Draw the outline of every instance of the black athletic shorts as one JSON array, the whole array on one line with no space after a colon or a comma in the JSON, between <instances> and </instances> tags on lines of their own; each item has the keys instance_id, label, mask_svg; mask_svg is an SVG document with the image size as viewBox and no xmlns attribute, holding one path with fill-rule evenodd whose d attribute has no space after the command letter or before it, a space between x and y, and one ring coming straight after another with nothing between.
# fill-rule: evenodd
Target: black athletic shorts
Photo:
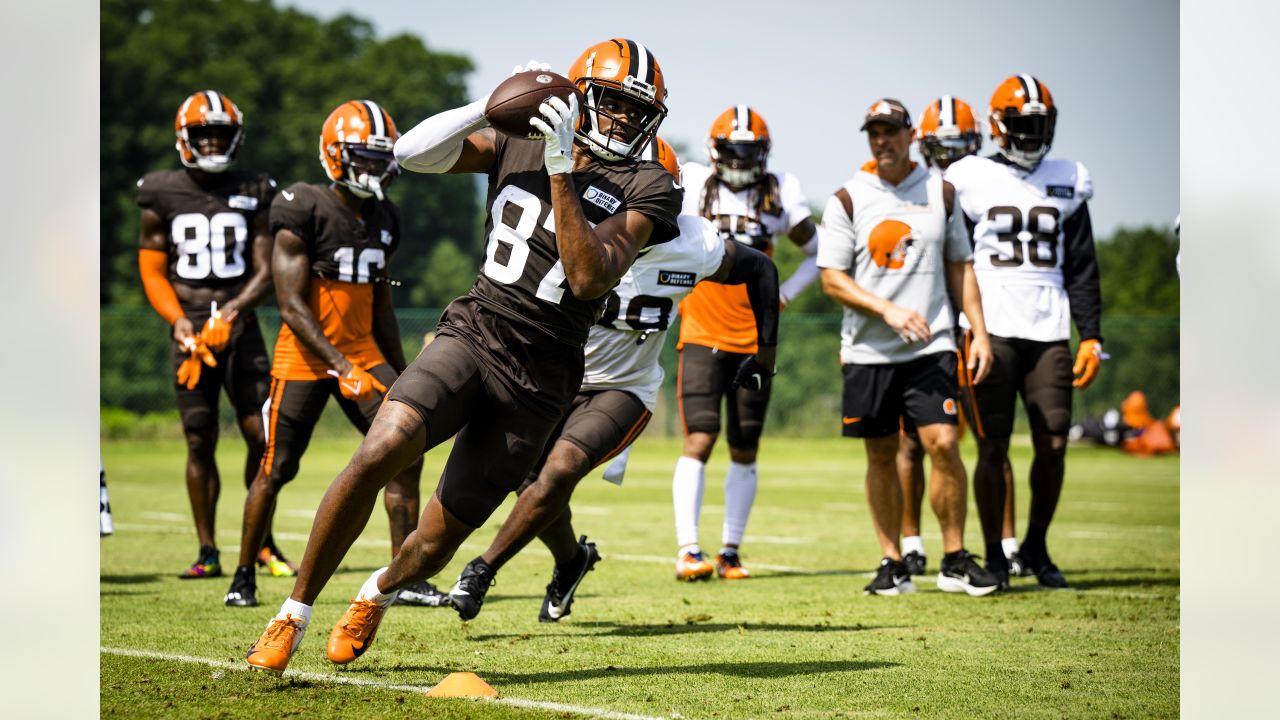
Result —
<instances>
[{"instance_id":1,"label":"black athletic shorts","mask_svg":"<svg viewBox=\"0 0 1280 720\"><path fill-rule=\"evenodd\" d=\"M934 424L957 424L957 407L956 355L950 351L931 354L905 363L872 365L845 364L842 369L844 378L842 430L845 437L874 438L897 434L908 422L914 428Z\"/></svg>"},{"instance_id":2,"label":"black athletic shorts","mask_svg":"<svg viewBox=\"0 0 1280 720\"><path fill-rule=\"evenodd\" d=\"M337 379L309 380L284 380L272 378L269 402L262 407L267 445L262 461L262 468L276 488L282 486L296 477L301 459L307 448L315 426L321 416L329 398L333 397L354 427L363 434L367 433L383 399L380 393L370 399L358 402L346 398L341 394ZM383 363L368 371L389 389L397 379L396 371L388 364Z\"/></svg>"},{"instance_id":3,"label":"black athletic shorts","mask_svg":"<svg viewBox=\"0 0 1280 720\"><path fill-rule=\"evenodd\" d=\"M466 296L454 301L445 311L435 340L422 351L391 390L387 398L410 406L423 418L428 434L427 449L458 434L435 494L450 513L472 527L480 527L511 491L515 491L541 456L548 439L580 388L583 374L583 349L560 342L533 328L510 320L480 305L474 297Z\"/></svg>"},{"instance_id":4,"label":"black athletic shorts","mask_svg":"<svg viewBox=\"0 0 1280 720\"><path fill-rule=\"evenodd\" d=\"M686 343L680 353L677 378L679 410L686 435L694 432L719 433L721 428L721 403L724 398L727 412L726 432L729 445L735 448L753 449L757 447L764 427L771 390L753 391L731 387L740 364L751 355L720 351L701 345Z\"/></svg>"},{"instance_id":5,"label":"black athletic shorts","mask_svg":"<svg viewBox=\"0 0 1280 720\"><path fill-rule=\"evenodd\" d=\"M520 489L522 490L535 482L542 468L557 443L562 441L570 443L583 451L593 469L614 458L636 439L647 426L652 414L634 394L621 390L596 390L582 392L575 397L571 406L553 432L540 459L530 471Z\"/></svg>"},{"instance_id":6,"label":"black athletic shorts","mask_svg":"<svg viewBox=\"0 0 1280 720\"><path fill-rule=\"evenodd\" d=\"M984 381L971 387L962 396L965 403L965 411L979 439L989 438L1004 439L1011 435L1014 423L1016 396L1021 394L1032 431L1039 434L1067 435L1070 428L1072 406L1073 358L1067 341L1046 342L990 336L994 359L993 367Z\"/></svg>"},{"instance_id":7,"label":"black athletic shorts","mask_svg":"<svg viewBox=\"0 0 1280 720\"><path fill-rule=\"evenodd\" d=\"M267 398L271 381L269 359L256 315L252 312L241 315L233 324L229 343L215 355L217 367L202 366L200 381L194 389L188 390L185 385L176 382L176 373L179 367L189 356L176 342L171 342L171 361L178 407L184 430L201 430L216 426L218 417L219 390L225 390L238 419L253 416L260 412ZM199 331L210 314L206 310L202 316L199 312L188 312L188 317Z\"/></svg>"}]
</instances>

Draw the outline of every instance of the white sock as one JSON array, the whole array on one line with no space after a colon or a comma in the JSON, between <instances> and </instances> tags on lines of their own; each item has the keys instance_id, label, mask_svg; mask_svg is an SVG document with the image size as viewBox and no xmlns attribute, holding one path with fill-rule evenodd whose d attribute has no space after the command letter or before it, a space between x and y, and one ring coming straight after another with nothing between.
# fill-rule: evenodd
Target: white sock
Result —
<instances>
[{"instance_id":1,"label":"white sock","mask_svg":"<svg viewBox=\"0 0 1280 720\"><path fill-rule=\"evenodd\" d=\"M373 572L362 586L357 597L367 600L371 600L381 605L388 605L395 599L398 594L398 590L387 593L380 592L377 584L379 579L388 568L384 567Z\"/></svg>"},{"instance_id":2,"label":"white sock","mask_svg":"<svg viewBox=\"0 0 1280 720\"><path fill-rule=\"evenodd\" d=\"M304 625L309 623L312 612L312 606L295 601L291 598L287 598L282 604L279 612L276 617L278 619L286 619L290 616L302 618Z\"/></svg>"},{"instance_id":3,"label":"white sock","mask_svg":"<svg viewBox=\"0 0 1280 720\"><path fill-rule=\"evenodd\" d=\"M904 555L914 551L924 556L925 552L921 536L907 536L902 538L901 545L901 551Z\"/></svg>"},{"instance_id":4,"label":"white sock","mask_svg":"<svg viewBox=\"0 0 1280 720\"><path fill-rule=\"evenodd\" d=\"M696 554L701 552L700 546L696 543L688 545L682 545L677 552L677 559L681 558L686 552Z\"/></svg>"},{"instance_id":5,"label":"white sock","mask_svg":"<svg viewBox=\"0 0 1280 720\"><path fill-rule=\"evenodd\" d=\"M725 511L722 541L725 545L741 545L747 522L756 494L758 482L756 462L744 464L731 462L726 474L725 487Z\"/></svg>"},{"instance_id":6,"label":"white sock","mask_svg":"<svg viewBox=\"0 0 1280 720\"><path fill-rule=\"evenodd\" d=\"M1006 537L1001 540L1002 549L1006 558L1009 558L1018 551L1019 547L1018 541L1016 537Z\"/></svg>"},{"instance_id":7,"label":"white sock","mask_svg":"<svg viewBox=\"0 0 1280 720\"><path fill-rule=\"evenodd\" d=\"M677 543L682 546L696 545L698 536L698 524L705 488L705 463L693 458L681 456L677 461L673 475L672 489L677 539Z\"/></svg>"}]
</instances>

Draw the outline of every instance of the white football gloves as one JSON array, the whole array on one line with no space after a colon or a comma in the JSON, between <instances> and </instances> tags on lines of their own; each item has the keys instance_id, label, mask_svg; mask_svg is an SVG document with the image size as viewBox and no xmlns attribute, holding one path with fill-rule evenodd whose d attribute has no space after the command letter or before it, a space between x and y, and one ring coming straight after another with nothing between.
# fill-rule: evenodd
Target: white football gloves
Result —
<instances>
[{"instance_id":1,"label":"white football gloves","mask_svg":"<svg viewBox=\"0 0 1280 720\"><path fill-rule=\"evenodd\" d=\"M554 95L538 107L545 120L537 117L530 118L529 123L544 136L544 162L549 175L553 175L570 172L573 164L572 151L579 113L576 95L570 95L568 104Z\"/></svg>"}]
</instances>

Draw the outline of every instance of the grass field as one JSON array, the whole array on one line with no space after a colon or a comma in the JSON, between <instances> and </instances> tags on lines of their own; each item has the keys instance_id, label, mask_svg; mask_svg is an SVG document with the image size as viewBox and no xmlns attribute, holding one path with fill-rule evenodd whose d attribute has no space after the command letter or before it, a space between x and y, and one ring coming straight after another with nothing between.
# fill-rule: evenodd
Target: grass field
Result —
<instances>
[{"instance_id":1,"label":"grass field","mask_svg":"<svg viewBox=\"0 0 1280 720\"><path fill-rule=\"evenodd\" d=\"M502 570L480 617L464 624L448 609L394 607L368 655L345 669L336 669L323 655L328 631L368 573L389 559L385 514L380 509L316 605L309 633L283 679L242 671L244 652L291 589L291 580L259 577L260 608L231 610L220 603L230 578L181 582L174 576L195 558L196 545L182 480L184 449L179 443L112 441L103 448L117 532L101 542L101 714L120 717L558 718L562 717L819 718L878 716L947 717L1169 717L1179 714L1179 495L1177 459L1134 459L1113 450L1074 447L1068 455L1068 485L1049 539L1056 559L1073 586L1071 591L1039 591L1032 579L1018 579L1008 594L978 599L941 593L927 580L916 595L894 598L865 597L861 592L879 558L863 493L864 457L857 442L768 438L762 450L760 490L742 551L755 576L746 582L681 584L672 579L674 544L669 475L680 446L672 439L643 439L633 452L625 487L584 479L575 501L575 526L598 544L604 559L582 585L571 616L557 625L536 622L550 567L549 554L534 546ZM274 525L284 552L299 558L319 495L355 447L355 438L314 442L298 479L283 492ZM225 437L219 457L224 479L218 535L225 562L233 566L239 531L243 445ZM502 694L497 703L426 699L421 693L452 671L475 671ZM706 549L719 547L724 457L721 449L711 463L701 539ZM496 521L465 544L438 582L447 586L492 537ZM925 509L925 541L934 573L941 553L937 524ZM1021 521L1025 519L1027 447L1015 447ZM445 458L444 447L427 457L423 494L430 493ZM982 552L976 513L969 510L968 547Z\"/></svg>"}]
</instances>

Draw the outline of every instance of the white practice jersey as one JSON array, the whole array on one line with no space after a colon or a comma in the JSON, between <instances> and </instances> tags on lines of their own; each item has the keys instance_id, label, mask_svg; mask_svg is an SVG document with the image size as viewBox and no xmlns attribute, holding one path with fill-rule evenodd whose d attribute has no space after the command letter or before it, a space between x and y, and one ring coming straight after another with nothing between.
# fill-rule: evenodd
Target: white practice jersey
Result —
<instances>
[{"instance_id":1,"label":"white practice jersey","mask_svg":"<svg viewBox=\"0 0 1280 720\"><path fill-rule=\"evenodd\" d=\"M1063 225L1093 196L1093 185L1087 169L1076 161L1053 158L1044 159L1033 172L987 158L968 156L949 166L944 177L956 188L956 200L973 230L974 266L982 295L985 324L990 335L1048 342L1070 338L1071 311L1063 270L1066 253Z\"/></svg>"},{"instance_id":2,"label":"white practice jersey","mask_svg":"<svg viewBox=\"0 0 1280 720\"><path fill-rule=\"evenodd\" d=\"M817 259L818 267L847 271L858 285L875 295L919 313L929 325L933 337L927 342L906 342L882 317L845 307L841 335L841 363L866 364L904 363L929 354L956 350L951 331L955 323L946 285L946 262L964 262L972 258L967 235L959 211L947 218L941 177L918 165L898 186L882 181L870 162L842 187L850 196L853 212L852 220L838 196L830 198L825 209Z\"/></svg>"},{"instance_id":3,"label":"white practice jersey","mask_svg":"<svg viewBox=\"0 0 1280 720\"><path fill-rule=\"evenodd\" d=\"M644 249L607 298L604 314L590 331L585 348L585 367L582 391L620 389L632 392L652 411L663 379L659 358L666 334L680 301L702 280L714 274L723 261L725 253L724 241L710 222L700 217L681 215L677 218L680 233L675 239Z\"/></svg>"},{"instance_id":4,"label":"white practice jersey","mask_svg":"<svg viewBox=\"0 0 1280 720\"><path fill-rule=\"evenodd\" d=\"M752 188L734 192L722 183L718 183L719 196L714 200L710 219L721 234L747 244L765 253L779 235L789 233L795 226L811 216L808 204L802 193L798 179L790 173L771 172L778 184L781 207L778 215L761 214L756 212ZM703 191L714 170L709 166L694 162L681 164L682 182L685 192L681 214L702 215Z\"/></svg>"}]
</instances>

